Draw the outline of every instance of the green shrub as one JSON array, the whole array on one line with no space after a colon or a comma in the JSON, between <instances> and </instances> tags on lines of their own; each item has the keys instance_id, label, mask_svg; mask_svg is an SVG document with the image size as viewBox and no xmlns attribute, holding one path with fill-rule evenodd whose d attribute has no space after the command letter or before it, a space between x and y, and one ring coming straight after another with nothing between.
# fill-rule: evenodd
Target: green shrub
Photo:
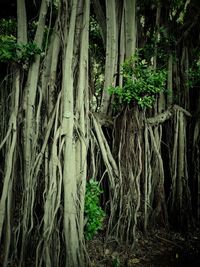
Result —
<instances>
[{"instance_id":1,"label":"green shrub","mask_svg":"<svg viewBox=\"0 0 200 267\"><path fill-rule=\"evenodd\" d=\"M12 36L5 35L1 35L0 38L0 62L7 62L13 60L11 61L16 61L16 37Z\"/></svg>"},{"instance_id":2,"label":"green shrub","mask_svg":"<svg viewBox=\"0 0 200 267\"><path fill-rule=\"evenodd\" d=\"M10 36L6 35L0 35L0 62L15 62L24 64L25 63L32 62L34 59L35 55L40 54L42 53L41 49L39 49L35 43L30 42L26 44L18 44L16 41L16 37L11 35Z\"/></svg>"},{"instance_id":3,"label":"green shrub","mask_svg":"<svg viewBox=\"0 0 200 267\"><path fill-rule=\"evenodd\" d=\"M30 41L26 44L21 44L17 43L17 37L16 39L17 31L17 23L15 19L1 19L0 22L0 62L6 63L10 63L14 62L19 64L23 64L23 65L33 61L35 57L35 55L41 54L41 49L39 49L35 43Z\"/></svg>"},{"instance_id":4,"label":"green shrub","mask_svg":"<svg viewBox=\"0 0 200 267\"><path fill-rule=\"evenodd\" d=\"M97 181L90 179L87 184L86 186L85 205L85 218L86 222L85 229L85 237L87 240L91 240L97 232L98 230L102 229L103 222L104 216L105 218L105 213L102 209L100 205L100 195L103 191L101 190L99 185Z\"/></svg>"},{"instance_id":5,"label":"green shrub","mask_svg":"<svg viewBox=\"0 0 200 267\"><path fill-rule=\"evenodd\" d=\"M148 64L146 60L139 58L139 56L133 56L122 65L123 87L109 87L109 92L115 95L122 103L129 104L132 102L134 102L139 106L143 108L148 107L152 107L155 100L156 95L165 89L166 79L166 70L158 70L153 68Z\"/></svg>"}]
</instances>

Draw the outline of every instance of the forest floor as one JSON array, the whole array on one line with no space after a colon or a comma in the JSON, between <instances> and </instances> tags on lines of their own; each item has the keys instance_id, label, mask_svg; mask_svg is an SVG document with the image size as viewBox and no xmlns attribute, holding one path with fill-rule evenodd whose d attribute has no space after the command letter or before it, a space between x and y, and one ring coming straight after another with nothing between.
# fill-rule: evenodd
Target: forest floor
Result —
<instances>
[{"instance_id":1,"label":"forest floor","mask_svg":"<svg viewBox=\"0 0 200 267\"><path fill-rule=\"evenodd\" d=\"M176 232L167 232L164 230L158 230L150 232L146 238L138 235L138 241L134 248L120 244L114 239L105 240L105 236L104 233L99 234L92 240L88 242L87 247L92 267L152 267L156 266L163 267L193 267L200 266L200 229L196 229L196 232L183 234Z\"/></svg>"},{"instance_id":2,"label":"forest floor","mask_svg":"<svg viewBox=\"0 0 200 267\"><path fill-rule=\"evenodd\" d=\"M161 267L200 267L200 229L196 229L195 231L182 234L177 232L161 230L149 231L145 239L143 234L137 236L138 240L134 248L118 242L114 237L107 239L105 234L103 231L95 236L93 240L87 242L87 252L90 259L90 266L93 267ZM0 250L0 267L3 266L3 256ZM30 259L30 264L27 266L36 266ZM17 263L13 265L8 265L13 267L18 266Z\"/></svg>"}]
</instances>

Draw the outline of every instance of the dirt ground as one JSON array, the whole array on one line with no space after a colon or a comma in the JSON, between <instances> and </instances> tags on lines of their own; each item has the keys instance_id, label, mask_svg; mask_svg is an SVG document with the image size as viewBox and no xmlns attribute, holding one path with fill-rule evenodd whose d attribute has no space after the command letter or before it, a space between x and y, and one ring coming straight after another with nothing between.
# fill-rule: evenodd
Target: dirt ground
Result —
<instances>
[{"instance_id":1,"label":"dirt ground","mask_svg":"<svg viewBox=\"0 0 200 267\"><path fill-rule=\"evenodd\" d=\"M153 266L166 267L176 267L174 266L182 267L186 266L191 267L200 266L200 230L196 228L196 231L192 233L181 234L176 232L167 232L164 230L149 232L146 238L138 235L138 241L134 248L118 243L113 237L106 240L104 232L98 235L92 240L88 242L87 247L92 267L149 267Z\"/></svg>"}]
</instances>

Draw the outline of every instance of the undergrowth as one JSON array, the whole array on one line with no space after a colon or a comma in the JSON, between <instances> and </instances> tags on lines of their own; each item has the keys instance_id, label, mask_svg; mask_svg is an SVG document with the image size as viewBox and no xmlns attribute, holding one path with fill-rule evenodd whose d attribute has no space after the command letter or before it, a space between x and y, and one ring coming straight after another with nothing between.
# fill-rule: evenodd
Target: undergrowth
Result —
<instances>
[{"instance_id":1,"label":"undergrowth","mask_svg":"<svg viewBox=\"0 0 200 267\"><path fill-rule=\"evenodd\" d=\"M98 230L102 229L103 224L103 220L105 216L105 212L102 209L100 205L100 194L103 192L100 187L98 183L98 182L93 179L90 179L87 183L86 187L85 204L85 222L86 220L85 229L85 236L86 240L91 240L97 232Z\"/></svg>"}]
</instances>

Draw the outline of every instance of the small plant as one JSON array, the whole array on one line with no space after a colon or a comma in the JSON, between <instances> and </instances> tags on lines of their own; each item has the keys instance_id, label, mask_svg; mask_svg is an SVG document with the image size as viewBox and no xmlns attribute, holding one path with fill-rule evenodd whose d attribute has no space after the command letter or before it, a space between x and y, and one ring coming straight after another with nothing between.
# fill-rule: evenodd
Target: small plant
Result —
<instances>
[{"instance_id":1,"label":"small plant","mask_svg":"<svg viewBox=\"0 0 200 267\"><path fill-rule=\"evenodd\" d=\"M122 70L123 80L124 86L122 87L116 86L118 87L111 87L108 89L111 94L113 94L125 104L129 104L134 101L135 103L142 108L148 107L152 107L155 100L155 96L159 93L165 89L166 77L166 70L155 70L148 64L146 60L142 59L138 56L134 56L125 62L122 66Z\"/></svg>"},{"instance_id":2,"label":"small plant","mask_svg":"<svg viewBox=\"0 0 200 267\"><path fill-rule=\"evenodd\" d=\"M112 267L120 267L120 262L119 258L114 258L112 262Z\"/></svg>"},{"instance_id":3,"label":"small plant","mask_svg":"<svg viewBox=\"0 0 200 267\"><path fill-rule=\"evenodd\" d=\"M100 195L103 191L101 190L99 185L98 182L93 179L90 179L87 184L86 186L85 205L85 218L86 222L85 229L85 237L87 240L91 240L97 232L98 230L102 229L103 220L105 216L105 213L100 206Z\"/></svg>"}]
</instances>

